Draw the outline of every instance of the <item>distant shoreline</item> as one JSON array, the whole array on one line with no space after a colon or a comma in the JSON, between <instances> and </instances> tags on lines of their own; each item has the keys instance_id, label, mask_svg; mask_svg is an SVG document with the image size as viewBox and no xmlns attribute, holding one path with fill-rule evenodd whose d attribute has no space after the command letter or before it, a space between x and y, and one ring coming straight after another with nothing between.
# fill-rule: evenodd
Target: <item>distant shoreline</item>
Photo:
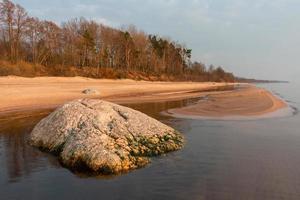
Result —
<instances>
[{"instance_id":1,"label":"distant shoreline","mask_svg":"<svg viewBox=\"0 0 300 200\"><path fill-rule=\"evenodd\" d=\"M76 77L69 78L65 77L47 77L27 78L12 76L0 77L0 88L2 94L0 98L0 115L5 115L9 113L20 112L48 109L53 109L71 100L83 98L98 98L116 103L126 104L130 103L167 101L185 99L208 95L215 95L224 98L232 98L234 101L234 97L230 97L230 94L236 94L236 91L230 91L237 85L241 85L238 83L215 83L209 82L205 83L193 82L159 82L135 81L127 79L123 80L93 79L90 78ZM248 114L258 115L276 110L286 106L286 103L278 99L268 92L250 85L242 83L242 84L250 87L252 92L248 94L247 98L240 99L241 102L248 102L248 104L244 104L244 109L248 111L241 115L250 115ZM262 100L263 106L254 108L249 100L255 96L257 91L264 93ZM99 91L99 94L86 95L81 92L86 89L94 89ZM216 109L212 112L226 115L222 109ZM222 102L215 101L217 106L222 106ZM188 113L184 108L179 112ZM271 107L274 103L280 106ZM248 109L259 109L252 112ZM223 91L230 90L227 92Z\"/></svg>"}]
</instances>

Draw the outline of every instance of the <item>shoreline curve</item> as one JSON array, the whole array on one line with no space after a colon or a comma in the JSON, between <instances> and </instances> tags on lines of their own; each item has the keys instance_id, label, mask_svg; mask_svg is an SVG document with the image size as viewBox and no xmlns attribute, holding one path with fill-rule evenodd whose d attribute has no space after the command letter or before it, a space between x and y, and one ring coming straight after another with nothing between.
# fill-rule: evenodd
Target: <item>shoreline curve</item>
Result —
<instances>
[{"instance_id":1,"label":"shoreline curve","mask_svg":"<svg viewBox=\"0 0 300 200\"><path fill-rule=\"evenodd\" d=\"M33 110L37 110L54 109L65 103L73 100L87 98L104 100L119 104L125 104L151 102L169 101L185 99L197 97L204 92L219 91L217 90L223 91L226 87L233 88L237 83L218 83L208 82L204 83L190 82L159 82L137 81L126 79L121 80L99 79L95 79L80 77L44 77L28 78L12 76L7 76L5 77L0 77L0 87L1 91L0 102L0 115L4 115L17 112L29 112ZM81 92L87 89L99 91L99 93L86 95Z\"/></svg>"},{"instance_id":2,"label":"shoreline curve","mask_svg":"<svg viewBox=\"0 0 300 200\"><path fill-rule=\"evenodd\" d=\"M29 113L35 110L41 110L54 109L66 102L77 99L84 98L100 99L120 104L126 104L173 101L194 98L203 98L200 102L185 107L168 110L165 114L175 117L210 119L241 119L264 118L269 117L275 112L283 114L290 108L286 102L265 89L259 88L253 85L236 83L215 83L209 82L205 83L189 82L155 82L124 80L93 79L81 77L43 77L29 78L10 76L5 77L0 77L0 86L2 94L0 98L0 116L5 116L14 113ZM85 95L81 93L86 88L91 88L100 92L100 94Z\"/></svg>"}]
</instances>

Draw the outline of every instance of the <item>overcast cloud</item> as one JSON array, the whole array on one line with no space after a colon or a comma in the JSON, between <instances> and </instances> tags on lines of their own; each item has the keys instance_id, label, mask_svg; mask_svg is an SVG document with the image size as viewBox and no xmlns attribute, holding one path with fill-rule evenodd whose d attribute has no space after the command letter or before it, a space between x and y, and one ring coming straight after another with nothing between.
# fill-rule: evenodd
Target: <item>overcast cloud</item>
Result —
<instances>
[{"instance_id":1,"label":"overcast cloud","mask_svg":"<svg viewBox=\"0 0 300 200\"><path fill-rule=\"evenodd\" d=\"M182 42L193 49L193 60L198 60L210 64L221 65L240 76L267 79L297 80L300 73L300 33L300 0L294 0L171 0L63 0L44 1L40 0L16 0L15 2L20 4L28 10L31 15L44 19L48 19L60 23L69 19L82 16L117 28L123 25L133 24L149 33L158 34L170 37L174 40Z\"/></svg>"}]
</instances>

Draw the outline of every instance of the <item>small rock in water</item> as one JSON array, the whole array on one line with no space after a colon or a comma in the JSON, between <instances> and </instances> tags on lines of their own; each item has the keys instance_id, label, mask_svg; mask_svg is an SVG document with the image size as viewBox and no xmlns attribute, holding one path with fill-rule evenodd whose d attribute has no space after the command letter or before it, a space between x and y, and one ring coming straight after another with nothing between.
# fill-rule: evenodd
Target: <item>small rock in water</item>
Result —
<instances>
[{"instance_id":1,"label":"small rock in water","mask_svg":"<svg viewBox=\"0 0 300 200\"><path fill-rule=\"evenodd\" d=\"M84 94L90 95L93 94L99 94L99 91L95 89L86 89L81 92Z\"/></svg>"},{"instance_id":2,"label":"small rock in water","mask_svg":"<svg viewBox=\"0 0 300 200\"><path fill-rule=\"evenodd\" d=\"M148 116L138 111L108 102L100 100L83 99L67 103L39 122L31 133L29 140L30 144L44 150L58 155L63 165L71 169L76 170L86 169L89 171L102 174L116 174L138 168L146 165L149 161L149 157L154 156L181 149L183 145L183 136L175 130Z\"/></svg>"}]
</instances>

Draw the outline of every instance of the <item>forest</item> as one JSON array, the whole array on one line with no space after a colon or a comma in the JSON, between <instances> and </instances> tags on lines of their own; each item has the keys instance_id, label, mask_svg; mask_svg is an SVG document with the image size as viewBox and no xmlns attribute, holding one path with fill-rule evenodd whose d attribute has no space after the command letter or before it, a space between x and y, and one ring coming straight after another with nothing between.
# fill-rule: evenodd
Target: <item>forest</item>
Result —
<instances>
[{"instance_id":1,"label":"forest","mask_svg":"<svg viewBox=\"0 0 300 200\"><path fill-rule=\"evenodd\" d=\"M233 74L225 71L222 67L208 66L201 62L192 61L192 50L183 45L168 38L159 36L155 34L148 34L132 25L120 28L110 27L92 20L81 18L72 19L59 25L51 21L41 20L35 17L31 17L23 7L8 0L2 0L0 3L0 76L13 75L30 77L39 76L79 76L97 78L110 78L114 79L127 78L138 80L163 81L199 81L234 82L235 78Z\"/></svg>"}]
</instances>

